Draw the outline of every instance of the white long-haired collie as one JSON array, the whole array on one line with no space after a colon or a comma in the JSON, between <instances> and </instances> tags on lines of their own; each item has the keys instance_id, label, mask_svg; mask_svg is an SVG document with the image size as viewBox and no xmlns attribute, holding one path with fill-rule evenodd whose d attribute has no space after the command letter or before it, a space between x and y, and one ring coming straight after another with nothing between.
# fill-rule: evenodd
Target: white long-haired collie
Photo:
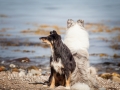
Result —
<instances>
[{"instance_id":1,"label":"white long-haired collie","mask_svg":"<svg viewBox=\"0 0 120 90\"><path fill-rule=\"evenodd\" d=\"M64 42L71 50L72 51L76 52L80 50L87 50L89 47L89 36L87 31L85 30L84 25L84 21L83 20L79 20L75 23L72 19L68 19L67 24L67 31L65 37Z\"/></svg>"},{"instance_id":2,"label":"white long-haired collie","mask_svg":"<svg viewBox=\"0 0 120 90\"><path fill-rule=\"evenodd\" d=\"M84 22L83 20L79 20L76 22L75 23L72 19L68 19L67 24L67 29L66 34L64 40L64 42L68 47L71 51L76 63L76 68L73 73L71 77L71 79L72 85L73 85L78 82L80 83L84 83L88 85L91 88L95 88L95 89L97 88L97 84L95 78L94 80L95 74L91 74L90 71L91 70L89 66L89 58L88 60L89 56L88 50L89 46L89 37L88 33L85 29L84 26Z\"/></svg>"}]
</instances>

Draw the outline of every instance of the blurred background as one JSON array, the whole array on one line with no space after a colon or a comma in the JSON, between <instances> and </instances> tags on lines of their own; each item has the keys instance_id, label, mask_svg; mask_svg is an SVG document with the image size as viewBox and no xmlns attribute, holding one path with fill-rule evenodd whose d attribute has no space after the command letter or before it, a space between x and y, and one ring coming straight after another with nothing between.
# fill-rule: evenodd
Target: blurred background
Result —
<instances>
[{"instance_id":1,"label":"blurred background","mask_svg":"<svg viewBox=\"0 0 120 90\"><path fill-rule=\"evenodd\" d=\"M63 39L66 31L66 23L68 19L74 19L72 20L76 21L79 19L83 19L85 23L85 27L89 34L90 44L89 52L90 56L90 64L96 67L99 73L104 72L116 72L120 73L120 10L119 12L120 6L120 1L118 0L115 1L111 0L107 1L103 0L95 1L97 0L0 0L0 65L9 65L10 63L14 63L14 64L26 66L33 65L42 67L43 66L49 66L49 58L51 54L49 46L46 45L40 42L39 37L43 36L48 35L50 30L57 30L58 33L62 35ZM25 63L14 61L18 58L22 58L24 57L28 58L31 60L29 62Z\"/></svg>"}]
</instances>

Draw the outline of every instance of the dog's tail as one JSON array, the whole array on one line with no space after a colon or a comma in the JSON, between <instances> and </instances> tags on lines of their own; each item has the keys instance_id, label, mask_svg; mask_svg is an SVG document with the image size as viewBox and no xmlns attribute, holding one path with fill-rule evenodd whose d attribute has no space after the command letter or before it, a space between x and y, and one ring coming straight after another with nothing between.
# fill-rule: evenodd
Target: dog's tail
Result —
<instances>
[{"instance_id":1,"label":"dog's tail","mask_svg":"<svg viewBox=\"0 0 120 90\"><path fill-rule=\"evenodd\" d=\"M72 90L90 90L90 88L87 84L78 82L79 83L76 83L73 85L71 87Z\"/></svg>"}]
</instances>

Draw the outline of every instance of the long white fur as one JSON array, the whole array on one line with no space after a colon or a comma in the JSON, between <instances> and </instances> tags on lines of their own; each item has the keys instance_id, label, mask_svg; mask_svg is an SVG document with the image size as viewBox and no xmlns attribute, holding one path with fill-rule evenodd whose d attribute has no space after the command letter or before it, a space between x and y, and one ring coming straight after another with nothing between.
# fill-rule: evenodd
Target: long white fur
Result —
<instances>
[{"instance_id":1,"label":"long white fur","mask_svg":"<svg viewBox=\"0 0 120 90\"><path fill-rule=\"evenodd\" d=\"M77 24L79 23L75 23L75 25L69 28L66 33L65 37L64 42L69 48L73 53L73 51L76 52L80 50L84 50L87 51L87 50L89 47L89 36L87 32L84 27L83 27L79 25Z\"/></svg>"},{"instance_id":2,"label":"long white fur","mask_svg":"<svg viewBox=\"0 0 120 90\"><path fill-rule=\"evenodd\" d=\"M76 90L90 90L90 88L87 84L81 83L77 82L79 83L77 83L72 86L71 85L71 89Z\"/></svg>"}]
</instances>

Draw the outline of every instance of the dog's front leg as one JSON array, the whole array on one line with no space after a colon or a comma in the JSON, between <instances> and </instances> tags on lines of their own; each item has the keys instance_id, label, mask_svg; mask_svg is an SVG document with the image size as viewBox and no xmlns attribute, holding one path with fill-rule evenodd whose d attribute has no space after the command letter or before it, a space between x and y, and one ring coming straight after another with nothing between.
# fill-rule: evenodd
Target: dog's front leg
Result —
<instances>
[{"instance_id":1,"label":"dog's front leg","mask_svg":"<svg viewBox=\"0 0 120 90\"><path fill-rule=\"evenodd\" d=\"M51 81L50 88L54 88L55 86L55 73L53 73L51 77Z\"/></svg>"},{"instance_id":2,"label":"dog's front leg","mask_svg":"<svg viewBox=\"0 0 120 90\"><path fill-rule=\"evenodd\" d=\"M71 74L72 73L68 72L67 73L65 76L66 82L66 86L65 84L66 88L66 89L70 89L70 84Z\"/></svg>"}]
</instances>

